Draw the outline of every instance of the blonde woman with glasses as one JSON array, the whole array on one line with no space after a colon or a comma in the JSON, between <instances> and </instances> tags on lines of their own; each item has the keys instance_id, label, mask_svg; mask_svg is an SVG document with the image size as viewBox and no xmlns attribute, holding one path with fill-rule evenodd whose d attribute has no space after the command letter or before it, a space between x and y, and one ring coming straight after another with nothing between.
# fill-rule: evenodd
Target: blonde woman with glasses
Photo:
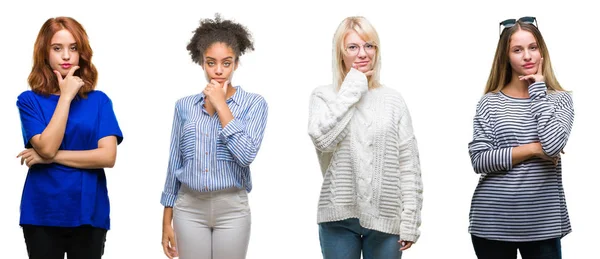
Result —
<instances>
[{"instance_id":1,"label":"blonde woman with glasses","mask_svg":"<svg viewBox=\"0 0 600 259\"><path fill-rule=\"evenodd\" d=\"M469 231L472 236L473 245L478 258L492 259L515 258L518 250L523 259L543 258L548 259L561 258L560 239L571 232L562 181L562 167L560 155L568 140L574 117L573 101L570 94L561 87L553 73L548 49L533 17L524 17L517 20L509 19L500 23L501 33L491 71L484 95L478 103L473 123L473 139L468 145L474 171L481 176L472 199Z\"/></svg>"},{"instance_id":2,"label":"blonde woman with glasses","mask_svg":"<svg viewBox=\"0 0 600 259\"><path fill-rule=\"evenodd\" d=\"M364 17L348 17L340 24L334 36L333 45L333 84L315 88L310 98L308 132L316 148L324 179L318 206L319 233L322 252L325 259L359 259L362 251L363 259L401 258L402 251L408 249L419 237L420 216L422 203L422 185L417 146L408 109L400 93L379 83L381 56L379 38L373 26Z\"/></svg>"}]
</instances>

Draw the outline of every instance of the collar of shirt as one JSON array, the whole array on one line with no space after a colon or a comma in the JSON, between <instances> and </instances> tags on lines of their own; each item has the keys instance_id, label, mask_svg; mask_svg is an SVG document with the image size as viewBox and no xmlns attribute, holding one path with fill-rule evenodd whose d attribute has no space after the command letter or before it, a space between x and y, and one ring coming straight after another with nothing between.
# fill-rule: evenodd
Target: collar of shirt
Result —
<instances>
[{"instance_id":1,"label":"collar of shirt","mask_svg":"<svg viewBox=\"0 0 600 259\"><path fill-rule=\"evenodd\" d=\"M241 99L243 99L245 92L242 88L241 86L233 86L236 90L236 92L229 98L226 101L228 104L232 102L238 105L242 104L241 103ZM194 102L192 103L197 104L204 105L205 101L205 96L203 92L200 93L194 97Z\"/></svg>"}]
</instances>

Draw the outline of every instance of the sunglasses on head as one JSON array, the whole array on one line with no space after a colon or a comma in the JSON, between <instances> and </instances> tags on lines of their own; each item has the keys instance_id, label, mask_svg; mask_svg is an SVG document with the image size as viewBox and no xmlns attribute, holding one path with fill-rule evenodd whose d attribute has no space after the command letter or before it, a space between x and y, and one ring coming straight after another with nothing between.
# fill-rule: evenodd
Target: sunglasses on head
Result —
<instances>
[{"instance_id":1,"label":"sunglasses on head","mask_svg":"<svg viewBox=\"0 0 600 259\"><path fill-rule=\"evenodd\" d=\"M528 16L524 16L526 17L522 17L517 20L515 19L507 19L501 22L500 23L500 28L499 26L500 33L501 34L504 29L512 27L518 22L524 23L527 24L532 24L536 27L538 27L536 17Z\"/></svg>"}]
</instances>

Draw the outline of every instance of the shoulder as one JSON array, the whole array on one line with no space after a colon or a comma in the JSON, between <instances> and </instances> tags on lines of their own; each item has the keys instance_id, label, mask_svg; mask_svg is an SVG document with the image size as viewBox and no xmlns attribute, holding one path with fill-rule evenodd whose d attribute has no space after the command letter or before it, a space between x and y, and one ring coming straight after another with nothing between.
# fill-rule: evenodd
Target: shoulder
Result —
<instances>
[{"instance_id":1,"label":"shoulder","mask_svg":"<svg viewBox=\"0 0 600 259\"><path fill-rule=\"evenodd\" d=\"M398 90L382 85L374 89L368 91L372 94L380 97L380 98L373 98L369 100L372 102L379 102L383 97L386 104L392 105L402 110L406 110L407 109L405 100L402 94Z\"/></svg>"},{"instance_id":2,"label":"shoulder","mask_svg":"<svg viewBox=\"0 0 600 259\"><path fill-rule=\"evenodd\" d=\"M490 92L485 94L480 98L480 99L477 104L477 109L486 109L498 101L498 99L501 94L502 93L498 93Z\"/></svg>"},{"instance_id":3,"label":"shoulder","mask_svg":"<svg viewBox=\"0 0 600 259\"><path fill-rule=\"evenodd\" d=\"M180 109L183 108L188 107L195 103L198 99L199 101L200 96L199 94L195 94L193 95L189 95L178 99L175 104L176 108Z\"/></svg>"},{"instance_id":4,"label":"shoulder","mask_svg":"<svg viewBox=\"0 0 600 259\"><path fill-rule=\"evenodd\" d=\"M378 87L369 91L378 92L386 96L392 97L394 99L404 100L403 95L397 90L390 87L384 86L386 85L382 85Z\"/></svg>"},{"instance_id":5,"label":"shoulder","mask_svg":"<svg viewBox=\"0 0 600 259\"><path fill-rule=\"evenodd\" d=\"M260 94L246 91L240 87L239 86L238 90L242 93L241 97L243 101L243 102L247 103L251 106L256 105L261 105L259 106L267 105L267 103L264 97Z\"/></svg>"},{"instance_id":6,"label":"shoulder","mask_svg":"<svg viewBox=\"0 0 600 259\"><path fill-rule=\"evenodd\" d=\"M34 92L30 90L25 90L27 91L24 91L20 94L18 95L17 100L18 102L29 101L29 100L37 98L39 95Z\"/></svg>"},{"instance_id":7,"label":"shoulder","mask_svg":"<svg viewBox=\"0 0 600 259\"><path fill-rule=\"evenodd\" d=\"M42 99L47 99L52 97L50 96L45 96L34 92L30 90L27 90L18 95L17 99L16 104L19 109L44 109L45 106L40 104L40 103L44 103Z\"/></svg>"},{"instance_id":8,"label":"shoulder","mask_svg":"<svg viewBox=\"0 0 600 259\"><path fill-rule=\"evenodd\" d=\"M549 99L554 99L554 103L558 104L562 106L572 106L573 102L572 95L572 93L567 91L549 91L548 94Z\"/></svg>"},{"instance_id":9,"label":"shoulder","mask_svg":"<svg viewBox=\"0 0 600 259\"><path fill-rule=\"evenodd\" d=\"M104 92L100 90L93 90L87 94L87 99L91 101L95 101L101 103L110 102L111 100L108 95Z\"/></svg>"}]
</instances>

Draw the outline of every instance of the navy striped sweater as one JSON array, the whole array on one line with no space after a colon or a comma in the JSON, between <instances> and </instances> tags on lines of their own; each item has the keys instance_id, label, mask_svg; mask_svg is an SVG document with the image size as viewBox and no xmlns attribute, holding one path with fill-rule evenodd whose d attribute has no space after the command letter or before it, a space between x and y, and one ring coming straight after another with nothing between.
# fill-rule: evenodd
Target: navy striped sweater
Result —
<instances>
[{"instance_id":1,"label":"navy striped sweater","mask_svg":"<svg viewBox=\"0 0 600 259\"><path fill-rule=\"evenodd\" d=\"M500 92L485 94L478 104L473 124L473 139L469 144L469 151L474 171L481 176L473 196L471 205L469 232L476 236L493 240L521 242L543 240L553 238L562 237L571 232L570 224L562 181L561 161L556 165L549 161L533 158L512 166L512 148L534 142L540 142L545 153L550 156L558 156L566 144L572 127L574 112L571 95L567 92L547 91L545 83L539 82L529 85L530 98L512 98Z\"/></svg>"}]
</instances>

